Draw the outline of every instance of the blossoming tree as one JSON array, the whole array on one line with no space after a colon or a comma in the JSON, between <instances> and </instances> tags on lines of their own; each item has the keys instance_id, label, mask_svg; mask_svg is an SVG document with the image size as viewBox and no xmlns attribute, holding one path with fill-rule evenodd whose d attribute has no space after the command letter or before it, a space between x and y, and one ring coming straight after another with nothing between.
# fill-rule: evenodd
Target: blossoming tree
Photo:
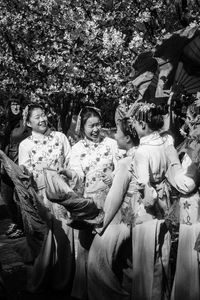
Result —
<instances>
[{"instance_id":1,"label":"blossoming tree","mask_svg":"<svg viewBox=\"0 0 200 300\"><path fill-rule=\"evenodd\" d=\"M93 103L102 109L104 122L112 126L114 121L114 111L119 102L127 98L132 101L137 93L133 83L133 78L135 74L134 62L138 54L147 51L153 51L156 45L161 42L163 38L176 30L199 21L199 1L186 1L151 0L147 1L111 0L107 1L93 0L32 0L28 1L22 0L5 0L0 2L0 35L1 39L0 50L0 94L7 94L7 99L14 94L23 94L28 101L43 101L49 110L49 114L54 125L67 133L73 113L77 113L83 103Z\"/></svg>"}]
</instances>

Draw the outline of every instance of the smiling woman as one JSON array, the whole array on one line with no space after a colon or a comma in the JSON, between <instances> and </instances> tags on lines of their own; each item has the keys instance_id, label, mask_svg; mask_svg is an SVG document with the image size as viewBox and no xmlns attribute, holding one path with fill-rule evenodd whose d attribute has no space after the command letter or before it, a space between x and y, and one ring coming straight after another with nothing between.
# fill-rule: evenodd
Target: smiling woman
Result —
<instances>
[{"instance_id":1,"label":"smiling woman","mask_svg":"<svg viewBox=\"0 0 200 300\"><path fill-rule=\"evenodd\" d=\"M84 132L86 137L91 140L95 142L96 140L98 143L99 133L101 128L101 124L99 118L94 116L92 117L90 117L86 122L84 126Z\"/></svg>"},{"instance_id":2,"label":"smiling woman","mask_svg":"<svg viewBox=\"0 0 200 300\"><path fill-rule=\"evenodd\" d=\"M112 172L120 156L119 150L116 141L108 137L103 137L101 133L101 125L102 121L101 114L99 108L86 106L79 115L80 133L82 139L72 147L69 164L71 169L78 173L79 181L76 187L83 193L84 197L92 197L99 207L99 208L103 208L104 201L110 187L112 180Z\"/></svg>"},{"instance_id":3,"label":"smiling woman","mask_svg":"<svg viewBox=\"0 0 200 300\"><path fill-rule=\"evenodd\" d=\"M86 197L92 198L98 207L98 208L102 208L107 194L110 188L112 181L112 173L120 156L119 150L116 141L108 137L103 137L101 133L101 123L102 121L100 109L93 107L84 107L79 115L79 120L77 130L80 125L80 131L82 139L73 146L69 163L71 170L74 170L78 175L79 181L76 187L83 196ZM94 236L90 228L87 230L79 230L79 237L77 258L75 279L73 287L72 296L79 299L87 299L87 277L86 270L88 251Z\"/></svg>"},{"instance_id":4,"label":"smiling woman","mask_svg":"<svg viewBox=\"0 0 200 300\"><path fill-rule=\"evenodd\" d=\"M44 134L48 127L47 117L43 109L39 107L36 107L32 112L32 114L28 113L31 115L28 116L27 123L28 126L31 127L33 132L37 132L43 134Z\"/></svg>"},{"instance_id":5,"label":"smiling woman","mask_svg":"<svg viewBox=\"0 0 200 300\"><path fill-rule=\"evenodd\" d=\"M25 109L23 113L24 121L32 130L32 134L21 143L19 147L19 165L23 165L32 175L37 188L37 192L41 200L36 210L40 211L41 216L48 226L49 229L43 243L42 249L40 249L40 253L35 259L29 282L29 290L33 292L40 291L44 289L57 289L62 290L66 288L70 289L74 261L73 242L73 230L67 226L67 220L68 216L65 209L60 204L52 203L47 199L45 187L44 169L48 168L57 172L62 168L67 169L68 162L71 149L68 139L63 133L51 130L48 125L48 120L43 106L36 104L29 104ZM57 257L53 263L50 258ZM69 171L70 175L73 174Z\"/></svg>"}]
</instances>

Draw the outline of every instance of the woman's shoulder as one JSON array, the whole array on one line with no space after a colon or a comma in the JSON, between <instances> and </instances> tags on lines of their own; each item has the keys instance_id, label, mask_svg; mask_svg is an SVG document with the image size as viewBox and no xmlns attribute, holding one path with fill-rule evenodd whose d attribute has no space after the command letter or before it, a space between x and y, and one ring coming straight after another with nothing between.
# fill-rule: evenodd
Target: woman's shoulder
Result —
<instances>
[{"instance_id":1,"label":"woman's shoulder","mask_svg":"<svg viewBox=\"0 0 200 300\"><path fill-rule=\"evenodd\" d=\"M174 139L171 134L167 133L163 133L165 134L160 134L161 138L163 139L164 143L166 146L173 145L174 145Z\"/></svg>"},{"instance_id":2,"label":"woman's shoulder","mask_svg":"<svg viewBox=\"0 0 200 300\"><path fill-rule=\"evenodd\" d=\"M136 148L135 152L135 156L136 160L139 156L140 159L140 156L149 157L150 152L151 148L150 150L149 145L140 145Z\"/></svg>"},{"instance_id":3,"label":"woman's shoulder","mask_svg":"<svg viewBox=\"0 0 200 300\"><path fill-rule=\"evenodd\" d=\"M119 168L124 169L125 168L129 168L131 165L132 161L132 157L128 156L130 157L125 157L120 159L117 164Z\"/></svg>"},{"instance_id":4,"label":"woman's shoulder","mask_svg":"<svg viewBox=\"0 0 200 300\"><path fill-rule=\"evenodd\" d=\"M130 174L132 160L131 157L127 157L120 159L117 163L117 164L116 168L114 172L115 176L117 174L122 174L124 176L130 176L131 172Z\"/></svg>"},{"instance_id":5,"label":"woman's shoulder","mask_svg":"<svg viewBox=\"0 0 200 300\"><path fill-rule=\"evenodd\" d=\"M50 134L53 134L51 135L56 136L62 139L67 138L67 136L62 132L54 130L52 130Z\"/></svg>"},{"instance_id":6,"label":"woman's shoulder","mask_svg":"<svg viewBox=\"0 0 200 300\"><path fill-rule=\"evenodd\" d=\"M32 135L29 135L29 136L25 138L25 139L21 141L19 145L22 147L28 147L32 145Z\"/></svg>"}]
</instances>

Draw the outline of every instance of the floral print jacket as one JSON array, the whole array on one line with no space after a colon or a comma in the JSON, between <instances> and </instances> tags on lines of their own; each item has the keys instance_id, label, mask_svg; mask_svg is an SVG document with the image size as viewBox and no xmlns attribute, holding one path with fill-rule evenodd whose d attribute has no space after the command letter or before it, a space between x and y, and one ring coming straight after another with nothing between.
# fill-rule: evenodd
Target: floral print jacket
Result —
<instances>
[{"instance_id":1,"label":"floral print jacket","mask_svg":"<svg viewBox=\"0 0 200 300\"><path fill-rule=\"evenodd\" d=\"M71 149L69 142L67 138L62 132L52 131L48 133L50 134L45 135L33 132L30 136L21 142L19 146L19 165L24 165L30 173L32 173L35 181L39 190L45 187L43 169L46 168L50 168L56 170L66 167L68 162Z\"/></svg>"},{"instance_id":2,"label":"floral print jacket","mask_svg":"<svg viewBox=\"0 0 200 300\"><path fill-rule=\"evenodd\" d=\"M99 143L95 143L85 138L76 143L72 148L69 164L70 168L75 171L78 176L79 180L78 185L79 191L86 197L95 197L94 201L97 197L101 202L103 204L105 198L108 192L109 188L103 181L102 178L105 173L111 175L115 167L118 160L122 157L122 153L118 148L117 143L115 140L108 137L104 137Z\"/></svg>"}]
</instances>

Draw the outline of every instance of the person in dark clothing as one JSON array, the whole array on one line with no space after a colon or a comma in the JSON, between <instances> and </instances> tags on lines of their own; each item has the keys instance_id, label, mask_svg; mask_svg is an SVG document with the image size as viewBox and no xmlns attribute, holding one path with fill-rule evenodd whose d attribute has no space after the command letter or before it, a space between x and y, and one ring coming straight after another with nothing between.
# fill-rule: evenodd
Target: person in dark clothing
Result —
<instances>
[{"instance_id":1,"label":"person in dark clothing","mask_svg":"<svg viewBox=\"0 0 200 300\"><path fill-rule=\"evenodd\" d=\"M23 124L22 112L22 108L18 99L14 98L9 101L7 109L7 124L5 130L5 136L2 146L1 144L1 149L5 152L7 156L17 164L18 162L18 151L19 143L24 139L30 134L30 130ZM14 184L8 176L3 168L1 166L1 192L3 200L6 204L10 219L11 219L11 223L6 231L6 235L10 238L17 238L23 236L23 226L21 214L19 205L19 201L17 201L17 196L14 190Z\"/></svg>"}]
</instances>

